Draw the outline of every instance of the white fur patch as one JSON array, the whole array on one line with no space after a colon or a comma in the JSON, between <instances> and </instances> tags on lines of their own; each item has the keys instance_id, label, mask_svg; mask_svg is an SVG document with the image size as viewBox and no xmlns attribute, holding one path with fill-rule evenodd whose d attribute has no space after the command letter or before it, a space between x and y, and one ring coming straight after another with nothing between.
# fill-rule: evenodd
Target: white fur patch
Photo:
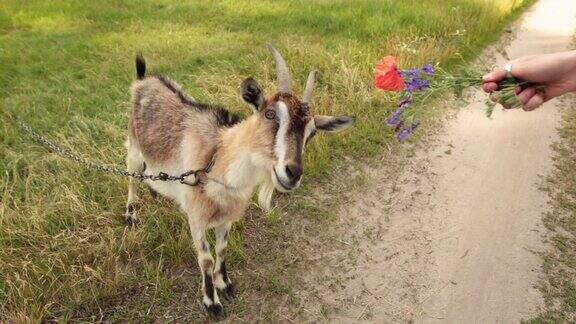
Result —
<instances>
[{"instance_id":1,"label":"white fur patch","mask_svg":"<svg viewBox=\"0 0 576 324\"><path fill-rule=\"evenodd\" d=\"M222 274L218 272L219 273L214 273L213 279L213 283L215 287L221 290L225 289L227 285L224 281L223 279L223 275Z\"/></svg>"},{"instance_id":2,"label":"white fur patch","mask_svg":"<svg viewBox=\"0 0 576 324\"><path fill-rule=\"evenodd\" d=\"M183 184L173 182L161 181L152 181L147 179L143 181L148 184L153 189L160 194L173 200L182 206L182 204L185 200L185 196L190 189L191 188ZM147 165L146 172L148 174L156 174L163 172L175 175L180 174L186 171L176 162L165 164L155 164L149 161L146 161Z\"/></svg>"},{"instance_id":3,"label":"white fur patch","mask_svg":"<svg viewBox=\"0 0 576 324\"><path fill-rule=\"evenodd\" d=\"M285 159L287 150L286 141L286 137L288 129L290 122L290 116L288 112L288 109L285 103L281 101L277 101L277 116L279 120L279 128L277 132L275 143L275 152L277 159L276 167L276 171L279 177L283 179L288 179L285 169Z\"/></svg>"},{"instance_id":4,"label":"white fur patch","mask_svg":"<svg viewBox=\"0 0 576 324\"><path fill-rule=\"evenodd\" d=\"M225 175L226 183L235 188L250 188L254 186L257 179L251 176L254 172L254 168L253 164L251 160L251 156L249 152L241 152L232 162L228 168Z\"/></svg>"}]
</instances>

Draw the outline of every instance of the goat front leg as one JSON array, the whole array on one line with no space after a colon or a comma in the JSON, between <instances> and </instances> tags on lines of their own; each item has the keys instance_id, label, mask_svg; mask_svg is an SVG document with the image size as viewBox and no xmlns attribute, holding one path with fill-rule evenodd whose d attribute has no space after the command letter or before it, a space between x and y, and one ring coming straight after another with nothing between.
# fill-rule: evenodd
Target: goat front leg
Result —
<instances>
[{"instance_id":1,"label":"goat front leg","mask_svg":"<svg viewBox=\"0 0 576 324\"><path fill-rule=\"evenodd\" d=\"M216 250L216 264L214 272L214 282L216 287L222 296L228 300L232 300L234 293L234 287L229 278L226 269L225 258L227 246L228 237L229 233L232 223L230 222L223 225L219 226L215 228L216 244L215 248Z\"/></svg>"},{"instance_id":2,"label":"goat front leg","mask_svg":"<svg viewBox=\"0 0 576 324\"><path fill-rule=\"evenodd\" d=\"M202 276L202 282L203 304L211 317L218 318L223 317L223 308L219 299L218 295L214 286L213 275L214 260L210 252L210 248L209 243L206 238L206 233L205 228L200 228L191 221L189 221L192 234L197 254L198 262Z\"/></svg>"}]
</instances>

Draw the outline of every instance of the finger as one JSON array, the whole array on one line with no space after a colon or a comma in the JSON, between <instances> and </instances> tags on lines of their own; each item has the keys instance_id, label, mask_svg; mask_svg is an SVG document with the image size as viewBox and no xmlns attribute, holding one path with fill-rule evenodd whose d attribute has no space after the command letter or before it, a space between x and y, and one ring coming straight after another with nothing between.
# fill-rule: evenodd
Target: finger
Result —
<instances>
[{"instance_id":1,"label":"finger","mask_svg":"<svg viewBox=\"0 0 576 324\"><path fill-rule=\"evenodd\" d=\"M517 95L518 100L524 105L536 94L536 90L534 88L530 87L523 90L519 93Z\"/></svg>"},{"instance_id":2,"label":"finger","mask_svg":"<svg viewBox=\"0 0 576 324\"><path fill-rule=\"evenodd\" d=\"M545 101L542 94L538 93L537 93L529 99L523 106L524 111L531 111L537 108L542 105Z\"/></svg>"},{"instance_id":3,"label":"finger","mask_svg":"<svg viewBox=\"0 0 576 324\"><path fill-rule=\"evenodd\" d=\"M497 83L505 79L506 75L507 72L503 70L498 70L491 72L483 76L483 78L482 78L484 82L495 82Z\"/></svg>"},{"instance_id":4,"label":"finger","mask_svg":"<svg viewBox=\"0 0 576 324\"><path fill-rule=\"evenodd\" d=\"M482 86L482 88L485 92L490 93L496 91L498 88L498 84L494 82L487 82L489 83L484 83Z\"/></svg>"}]
</instances>

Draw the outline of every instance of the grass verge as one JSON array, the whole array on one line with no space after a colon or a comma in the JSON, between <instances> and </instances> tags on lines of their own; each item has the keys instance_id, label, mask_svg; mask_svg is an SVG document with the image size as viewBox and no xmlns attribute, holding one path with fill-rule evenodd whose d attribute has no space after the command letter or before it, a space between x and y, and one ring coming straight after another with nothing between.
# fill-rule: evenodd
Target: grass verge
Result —
<instances>
[{"instance_id":1,"label":"grass verge","mask_svg":"<svg viewBox=\"0 0 576 324\"><path fill-rule=\"evenodd\" d=\"M283 54L291 68L297 91L301 89L311 68L321 71L314 102L320 113L357 115L355 130L339 136L315 138L306 158L306 186L294 196L282 198L276 212L266 216L253 208L245 220L235 226L229 248L228 262L241 293L229 310L233 319L272 319L284 316L283 308L299 309L293 290L305 238L321 231L332 216L307 196L346 155L352 161L381 154L383 147L395 146L393 136L382 125L393 107L394 99L374 92L370 83L373 62L385 54L394 53L402 66L420 65L432 61L448 65L456 57L472 58L482 46L496 39L504 26L530 1L511 0L381 1L193 1L31 1L5 0L0 5L0 109L25 120L66 147L94 159L117 165L123 165L128 88L134 76L133 63L134 52L143 51L151 70L169 75L198 100L222 104L247 115L249 110L237 93L241 79L252 74L270 92L274 85L274 65L263 45L270 40ZM0 322L58 319L62 320L135 319L188 321L205 318L198 296L199 279L187 224L173 205L163 199L154 202L145 194L140 212L143 220L139 227L130 231L122 225L120 216L125 202L125 180L96 173L55 157L22 136L10 121L3 117L0 126L0 293ZM442 110L431 107L423 116L424 121Z\"/></svg>"},{"instance_id":2,"label":"grass verge","mask_svg":"<svg viewBox=\"0 0 576 324\"><path fill-rule=\"evenodd\" d=\"M550 247L543 255L543 267L544 277L541 288L545 301L545 308L539 316L527 322L530 323L571 323L576 322L576 120L575 97L564 98L570 108L564 111L562 126L558 130L561 139L553 147L556 155L554 159L555 167L553 173L549 176L545 187L549 194L552 202L552 210L543 217L544 226L550 231L548 243Z\"/></svg>"}]
</instances>

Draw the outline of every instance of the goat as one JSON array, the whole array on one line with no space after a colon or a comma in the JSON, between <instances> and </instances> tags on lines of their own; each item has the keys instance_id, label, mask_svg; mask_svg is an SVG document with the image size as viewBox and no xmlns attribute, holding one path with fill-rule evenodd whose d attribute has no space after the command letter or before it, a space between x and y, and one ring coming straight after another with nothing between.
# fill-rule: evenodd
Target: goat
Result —
<instances>
[{"instance_id":1,"label":"goat","mask_svg":"<svg viewBox=\"0 0 576 324\"><path fill-rule=\"evenodd\" d=\"M143 56L138 55L136 59L137 78L131 86L132 106L128 124L127 157L127 169L131 172L140 172L180 174L190 170L201 169L213 161L211 170L199 186L192 187L181 183L144 180L150 188L176 202L187 217L193 239L202 276L203 304L210 316L219 317L224 314L219 294L227 299L232 298L233 285L226 271L225 256L228 233L233 222L242 217L256 188L259 188L258 202L265 209L269 209L274 188L281 192L290 192L299 186L303 171L302 155L306 144L317 130L334 132L348 128L354 122L351 117L338 117L315 115L310 103L315 79L315 71L310 72L301 101L292 94L290 76L285 61L275 48L267 45L275 61L277 76L277 93L266 99L260 86L253 78L247 78L241 83L242 98L251 105L254 113L243 121L225 109L196 102L182 91L176 83L163 76L145 76L146 66ZM125 221L131 225L137 221L135 206L137 183L133 179L129 181ZM212 256L205 232L213 228L216 235L216 262Z\"/></svg>"}]
</instances>

